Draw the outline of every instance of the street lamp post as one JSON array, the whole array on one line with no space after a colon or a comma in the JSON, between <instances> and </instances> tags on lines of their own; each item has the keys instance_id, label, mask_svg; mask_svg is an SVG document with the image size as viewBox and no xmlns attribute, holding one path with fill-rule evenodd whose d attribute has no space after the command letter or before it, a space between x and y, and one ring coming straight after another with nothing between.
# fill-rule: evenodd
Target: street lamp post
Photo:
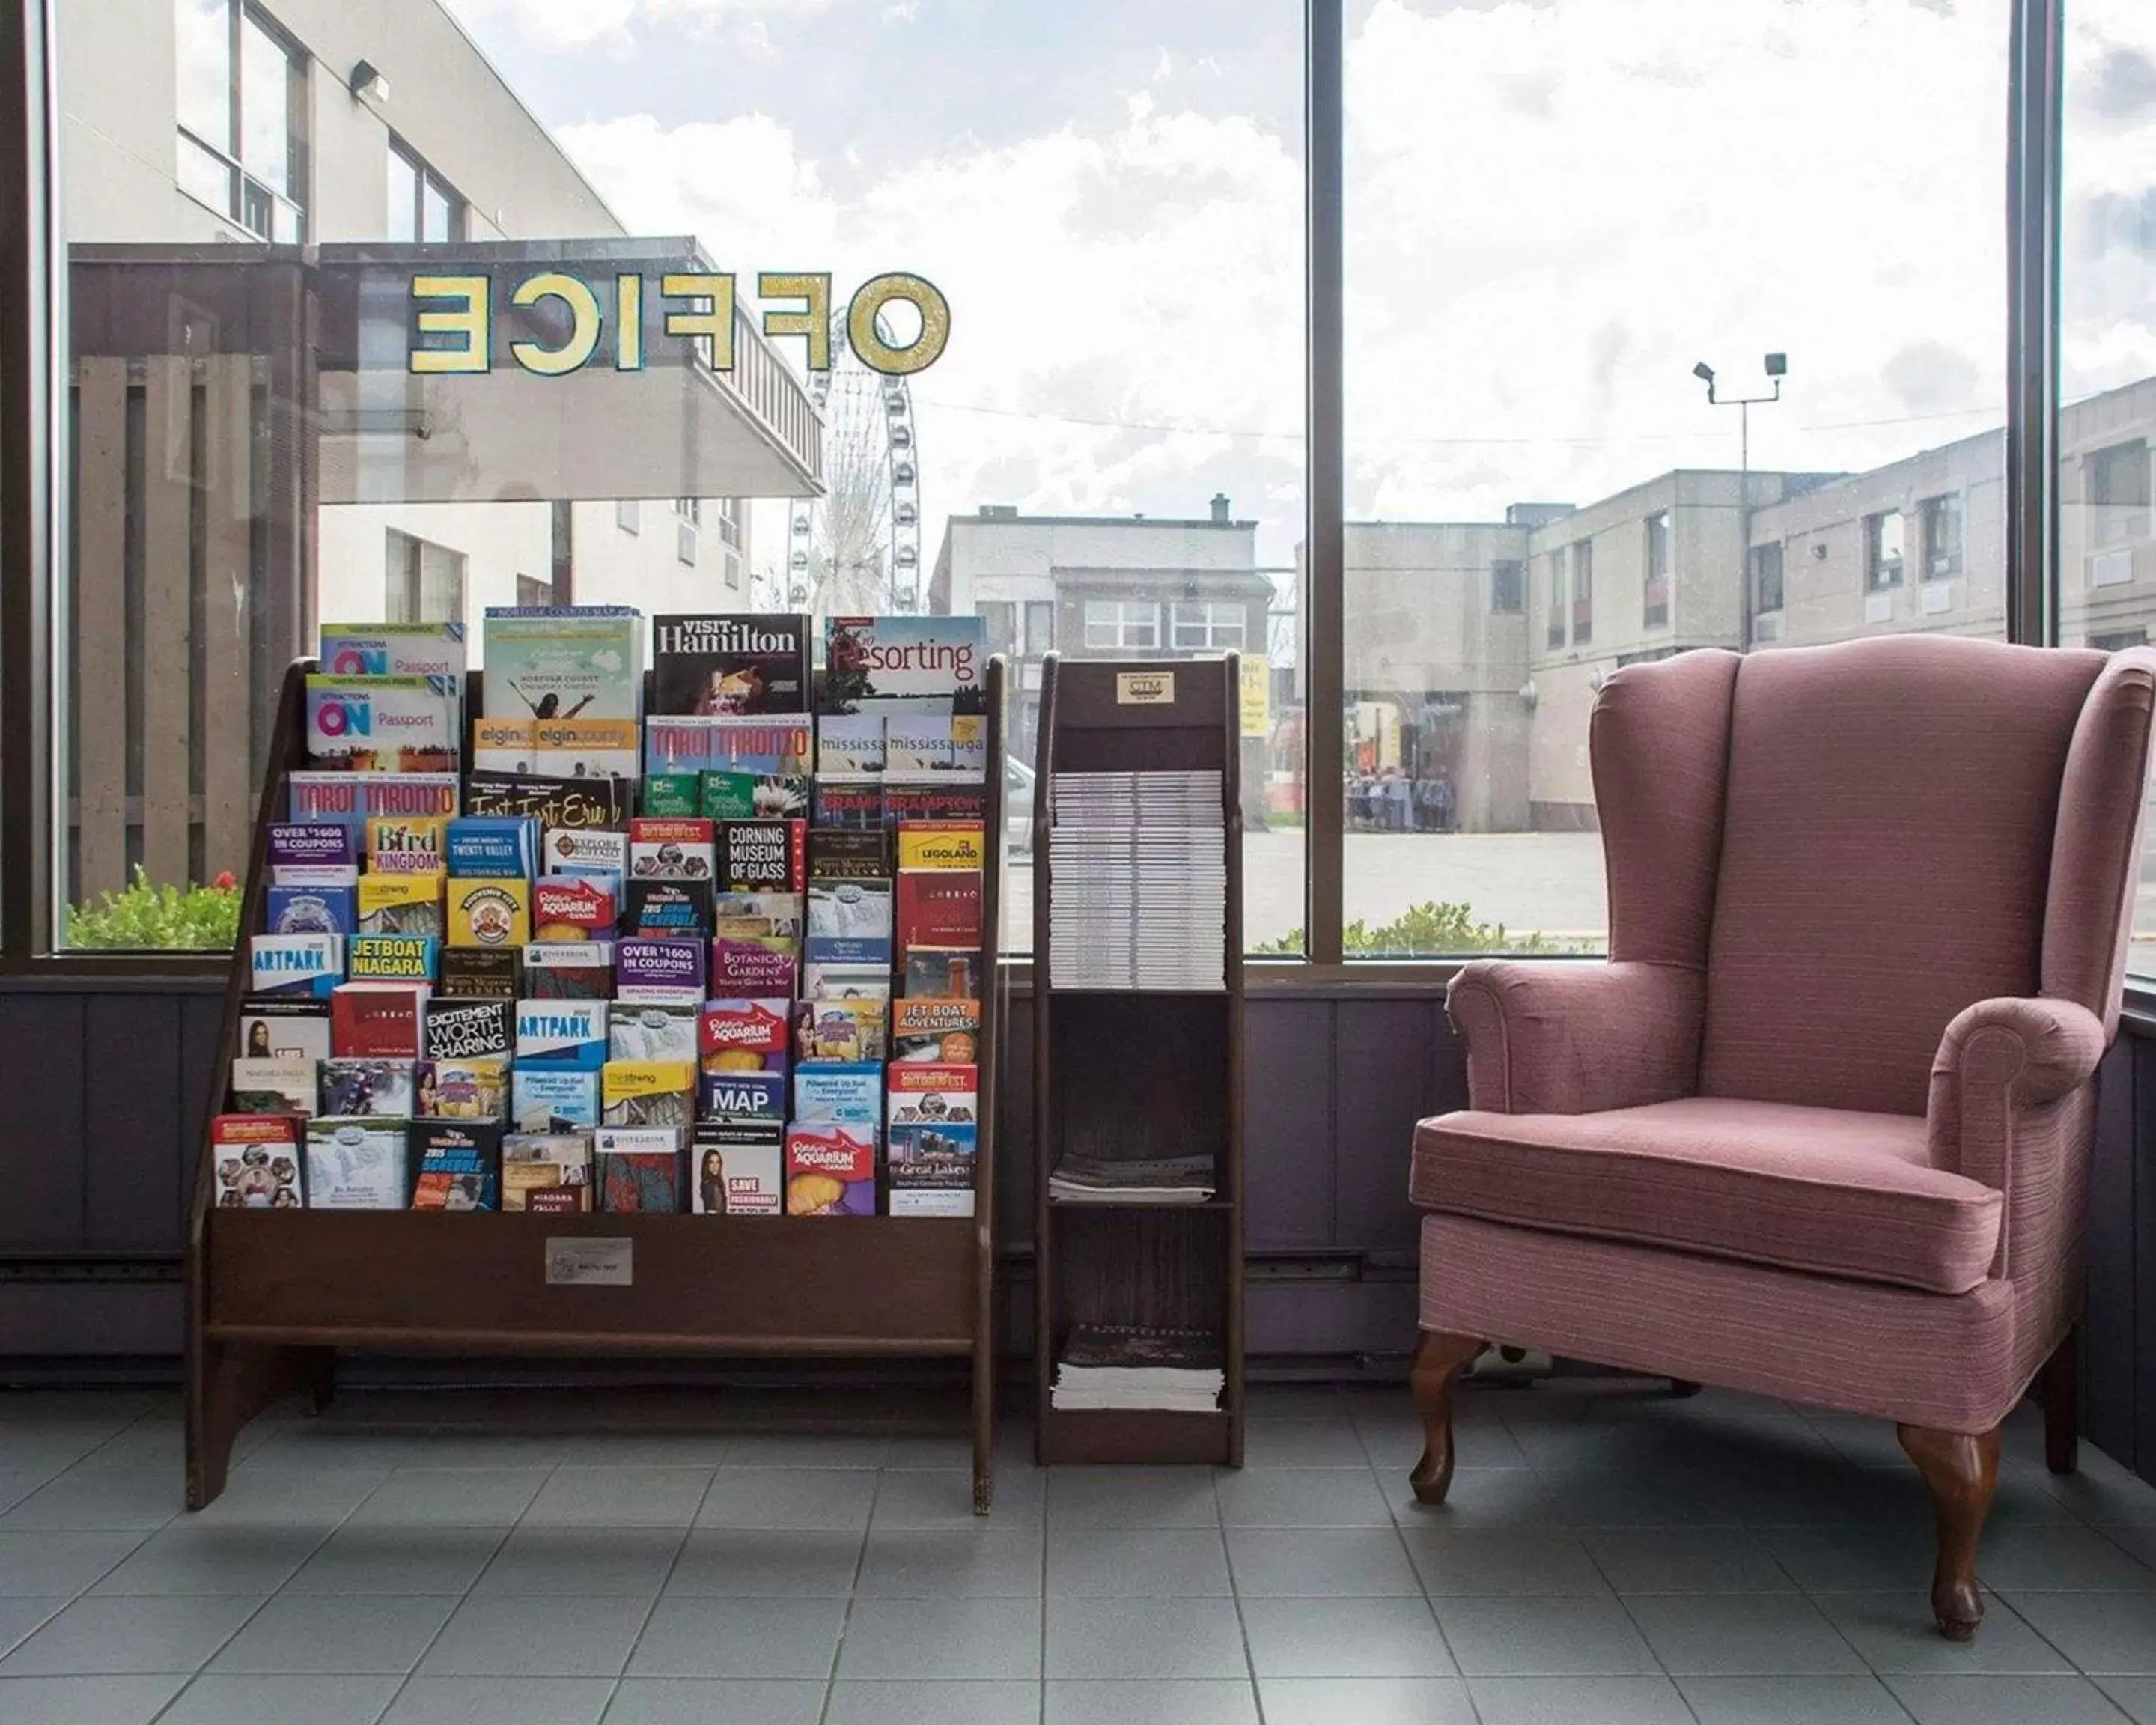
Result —
<instances>
[{"instance_id":1,"label":"street lamp post","mask_svg":"<svg viewBox=\"0 0 2156 1725\"><path fill-rule=\"evenodd\" d=\"M1737 405L1740 411L1740 650L1749 651L1753 644L1753 595L1750 574L1750 532L1753 509L1749 490L1748 417L1749 406L1779 402L1788 367L1786 353L1774 352L1764 356L1764 372L1773 382L1771 394L1728 398L1717 393L1716 372L1703 360L1693 367L1693 375L1706 383L1710 405Z\"/></svg>"}]
</instances>

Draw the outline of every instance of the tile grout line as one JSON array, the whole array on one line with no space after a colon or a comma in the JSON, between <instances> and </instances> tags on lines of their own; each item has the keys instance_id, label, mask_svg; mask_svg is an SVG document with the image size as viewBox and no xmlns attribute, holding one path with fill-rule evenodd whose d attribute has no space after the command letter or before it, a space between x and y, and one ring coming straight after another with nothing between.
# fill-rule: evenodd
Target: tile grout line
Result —
<instances>
[{"instance_id":1,"label":"tile grout line","mask_svg":"<svg viewBox=\"0 0 2156 1725\"><path fill-rule=\"evenodd\" d=\"M1805 1601L1850 1650L1876 1685L1888 1694L1895 1707L1910 1717L1912 1725L1916 1725L1913 1716L1886 1679L1888 1675L1877 1671L1847 1631L1831 1616L1760 1535L1763 1530L1747 1524L1744 1530L1753 1537L1779 1572L1791 1582L1799 1597Z\"/></svg>"},{"instance_id":2,"label":"tile grout line","mask_svg":"<svg viewBox=\"0 0 2156 1725\"><path fill-rule=\"evenodd\" d=\"M624 1654L621 1668L615 1676L598 1716L599 1725L603 1725L628 1677L629 1669L680 1563L696 1527L697 1518L716 1484L726 1455L732 1446L729 1441L719 1463L714 1465L704 1491L690 1512L665 1572Z\"/></svg>"},{"instance_id":3,"label":"tile grout line","mask_svg":"<svg viewBox=\"0 0 2156 1725\"><path fill-rule=\"evenodd\" d=\"M1221 1553L1236 1620L1254 1712L1260 1725L1265 1725L1265 1704L1251 1645L1239 1582L1227 1537L1226 1510L1220 1499L1220 1469L1208 1468L1208 1485L1216 1513L1214 1531L1220 1543Z\"/></svg>"},{"instance_id":4,"label":"tile grout line","mask_svg":"<svg viewBox=\"0 0 2156 1725\"><path fill-rule=\"evenodd\" d=\"M1699 1725L1699 1715L1676 1675L1669 1671L1666 1661L1654 1645L1591 1544L1581 1536L1583 1530L1568 1525L1566 1529L1583 1550L1589 1564L1601 1578L1673 1692L1676 1693L1686 1712Z\"/></svg>"},{"instance_id":5,"label":"tile grout line","mask_svg":"<svg viewBox=\"0 0 2156 1725\"><path fill-rule=\"evenodd\" d=\"M1050 1598L1050 1481L1036 1463L1035 1471L1044 1475L1041 1483L1040 1532L1041 1548L1039 1650L1040 1656L1035 1717L1038 1725L1046 1725L1047 1645L1048 1642Z\"/></svg>"},{"instance_id":6,"label":"tile grout line","mask_svg":"<svg viewBox=\"0 0 2156 1725\"><path fill-rule=\"evenodd\" d=\"M536 1503L562 1464L558 1461L547 1467L545 1475L525 1508L497 1541L493 1553L468 1583L408 1669L403 1674L382 1708L376 1716L376 1725L393 1711L417 1675L420 1666L438 1644L449 1626L476 1589L480 1582L492 1567L532 1503ZM377 1494L371 1493L354 1507L353 1515ZM385 1488L401 1470L393 1467L389 1479L382 1482Z\"/></svg>"},{"instance_id":7,"label":"tile grout line","mask_svg":"<svg viewBox=\"0 0 2156 1725\"><path fill-rule=\"evenodd\" d=\"M1351 1426L1364 1456L1366 1466L1388 1511L1388 1526L1395 1543L1415 1581L1419 1598L1430 1613L1440 1640L1455 1674L1474 1721L1480 1725L1483 1717L1467 1676L1451 1643L1435 1599L1430 1595L1426 1583L1406 1541L1399 1515L1385 1492L1385 1481L1359 1421L1351 1420Z\"/></svg>"},{"instance_id":8,"label":"tile grout line","mask_svg":"<svg viewBox=\"0 0 2156 1725\"><path fill-rule=\"evenodd\" d=\"M203 1676L209 1674L209 1666L248 1630L283 1594L292 1576L289 1575L259 1602L254 1609L198 1665L178 1691L152 1716L152 1722L166 1718ZM291 1572L293 1575L338 1532L349 1523L360 1507L394 1476L393 1467L373 1488L365 1493L334 1522L311 1550L308 1557ZM387 1712L387 1706L377 1717L377 1722ZM170 1520L164 1526L174 1525ZM183 1509L179 1514L189 1513Z\"/></svg>"},{"instance_id":9,"label":"tile grout line","mask_svg":"<svg viewBox=\"0 0 2156 1725\"><path fill-rule=\"evenodd\" d=\"M880 1465L875 1471L875 1483L861 1532L860 1548L857 1550L852 1584L848 1589L838 1638L834 1645L822 1701L818 1712L818 1725L827 1725L835 1699L835 1687L848 1631L850 1627L862 1577L865 1573L868 1544L875 1529L875 1510L880 1500L886 1472Z\"/></svg>"}]
</instances>

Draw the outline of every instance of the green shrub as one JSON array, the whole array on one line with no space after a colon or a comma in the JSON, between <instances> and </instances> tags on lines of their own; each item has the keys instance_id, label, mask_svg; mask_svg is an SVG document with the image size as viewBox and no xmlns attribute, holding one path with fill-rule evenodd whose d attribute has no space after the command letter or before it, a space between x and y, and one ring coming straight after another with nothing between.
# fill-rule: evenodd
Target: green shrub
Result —
<instances>
[{"instance_id":1,"label":"green shrub","mask_svg":"<svg viewBox=\"0 0 2156 1725\"><path fill-rule=\"evenodd\" d=\"M229 872L208 886L153 885L138 864L131 884L121 892L102 892L95 902L70 906L66 913L65 944L74 949L143 950L211 950L232 948L237 939L242 893Z\"/></svg>"},{"instance_id":2,"label":"green shrub","mask_svg":"<svg viewBox=\"0 0 2156 1725\"><path fill-rule=\"evenodd\" d=\"M1351 957L1436 957L1493 953L1559 955L1584 950L1578 943L1558 941L1539 932L1518 932L1476 921L1471 906L1464 902L1426 902L1413 907L1394 921L1373 928L1359 919L1343 928L1343 952ZM1303 932L1298 929L1280 940L1253 947L1254 952L1299 954L1303 949Z\"/></svg>"}]
</instances>

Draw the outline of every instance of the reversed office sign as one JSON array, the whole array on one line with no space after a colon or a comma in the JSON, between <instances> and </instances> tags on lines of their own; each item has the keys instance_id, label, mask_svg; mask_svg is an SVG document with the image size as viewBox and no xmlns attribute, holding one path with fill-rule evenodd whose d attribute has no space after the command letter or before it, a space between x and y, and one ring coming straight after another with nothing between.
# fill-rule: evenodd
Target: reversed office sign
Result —
<instances>
[{"instance_id":1,"label":"reversed office sign","mask_svg":"<svg viewBox=\"0 0 2156 1725\"><path fill-rule=\"evenodd\" d=\"M644 369L653 333L696 341L715 372L734 370L736 332L735 276L704 269L649 274L633 268L595 273L587 260L581 270L561 266L479 272L415 271L409 279L413 316L406 369L419 377L486 374L504 361L502 332L516 331L506 343L506 363L536 377L564 377L597 365L629 373ZM844 338L866 368L888 376L910 375L933 363L948 343L951 311L942 293L921 275L891 271L862 283L847 304ZM833 362L832 276L828 273L762 273L757 280L763 336L804 339L808 369L826 372ZM910 338L898 338L884 313L896 305L911 306L919 326Z\"/></svg>"}]
</instances>

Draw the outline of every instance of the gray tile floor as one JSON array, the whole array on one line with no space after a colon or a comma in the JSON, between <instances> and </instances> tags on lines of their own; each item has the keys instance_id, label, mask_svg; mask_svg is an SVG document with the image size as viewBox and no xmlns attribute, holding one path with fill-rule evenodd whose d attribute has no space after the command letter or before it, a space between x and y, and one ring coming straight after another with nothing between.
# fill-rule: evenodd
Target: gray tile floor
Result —
<instances>
[{"instance_id":1,"label":"gray tile floor","mask_svg":"<svg viewBox=\"0 0 2156 1725\"><path fill-rule=\"evenodd\" d=\"M0 1725L1686 1725L2156 1723L2156 1492L2087 1447L2077 1478L2046 1474L2033 1421L2017 1417L1984 1556L1989 1616L1973 1647L1939 1641L1923 1601L1930 1559L1928 1503L1885 1426L1711 1391L1687 1402L1609 1379L1465 1389L1460 1473L1445 1509L1414 1507L1404 1483L1420 1439L1403 1392L1281 1388L1257 1395L1245 1471L1034 1470L1021 1428L1005 1431L995 1515L972 1517L960 1405L937 1396L839 1399L752 1394L348 1393L320 1420L274 1412L252 1426L225 1497L198 1516L181 1511L178 1410L169 1394L0 1394Z\"/></svg>"}]
</instances>

